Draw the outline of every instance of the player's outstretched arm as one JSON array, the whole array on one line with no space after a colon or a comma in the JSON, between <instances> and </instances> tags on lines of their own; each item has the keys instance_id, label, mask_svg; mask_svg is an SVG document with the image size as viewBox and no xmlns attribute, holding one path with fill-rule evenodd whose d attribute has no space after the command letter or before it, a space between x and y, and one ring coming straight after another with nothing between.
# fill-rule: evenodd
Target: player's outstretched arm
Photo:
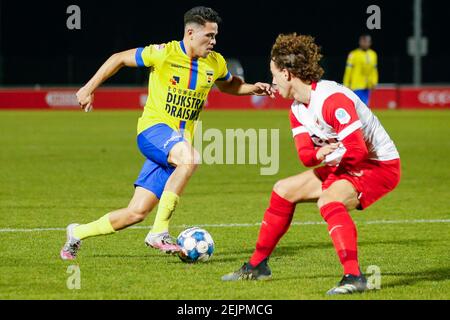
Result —
<instances>
[{"instance_id":1,"label":"player's outstretched arm","mask_svg":"<svg viewBox=\"0 0 450 320\"><path fill-rule=\"evenodd\" d=\"M83 110L88 111L92 108L93 98L93 94L96 89L104 82L111 77L120 70L123 66L132 67L137 67L137 65L135 57L137 48L113 54L98 70L95 74L86 84L86 85L79 89L76 94L78 102Z\"/></svg>"},{"instance_id":2,"label":"player's outstretched arm","mask_svg":"<svg viewBox=\"0 0 450 320\"><path fill-rule=\"evenodd\" d=\"M274 99L274 93L270 84L258 82L259 83L251 84L245 83L242 79L238 77L233 76L227 81L217 81L216 84L220 91L226 93L234 95L253 95L270 96Z\"/></svg>"}]
</instances>

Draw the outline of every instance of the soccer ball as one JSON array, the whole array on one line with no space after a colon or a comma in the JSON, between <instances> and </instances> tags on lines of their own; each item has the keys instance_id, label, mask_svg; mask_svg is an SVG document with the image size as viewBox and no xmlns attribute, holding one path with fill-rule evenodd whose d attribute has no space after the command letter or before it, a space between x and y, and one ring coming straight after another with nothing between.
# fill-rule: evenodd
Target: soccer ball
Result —
<instances>
[{"instance_id":1,"label":"soccer ball","mask_svg":"<svg viewBox=\"0 0 450 320\"><path fill-rule=\"evenodd\" d=\"M198 227L192 227L181 232L177 239L177 244L182 248L178 255L183 262L189 263L193 263L199 261L203 262L208 261L211 257L213 253L214 249L214 242L209 232L205 230Z\"/></svg>"}]
</instances>

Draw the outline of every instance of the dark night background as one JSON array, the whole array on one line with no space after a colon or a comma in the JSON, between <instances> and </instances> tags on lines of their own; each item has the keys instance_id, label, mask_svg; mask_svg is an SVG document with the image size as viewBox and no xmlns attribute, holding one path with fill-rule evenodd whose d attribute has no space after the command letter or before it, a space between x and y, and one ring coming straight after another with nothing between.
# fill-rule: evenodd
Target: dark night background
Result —
<instances>
[{"instance_id":1,"label":"dark night background","mask_svg":"<svg viewBox=\"0 0 450 320\"><path fill-rule=\"evenodd\" d=\"M207 5L218 11L224 22L219 27L218 43L215 50L220 52L227 58L238 58L243 65L247 82L270 81L268 58L271 46L278 33L296 32L314 35L321 46L324 56L325 78L341 82L347 53L357 47L359 33L370 33L373 38L373 48L379 56L380 83L412 83L412 59L407 53L407 38L413 34L413 0L389 1L249 1L140 1L134 0L120 1L24 1L0 0L1 19L0 42L0 82L1 86L26 85L77 85L85 82L112 53L152 43L160 43L183 38L183 13L195 5ZM450 83L449 2L423 0L423 35L428 36L429 46L428 54L423 60L423 83ZM120 71L108 84L121 84L144 85L146 77L146 70L129 69ZM66 9L71 3L81 7L81 30L68 30L66 26L67 14ZM375 4L381 7L381 30L370 30L366 29L367 6Z\"/></svg>"}]
</instances>

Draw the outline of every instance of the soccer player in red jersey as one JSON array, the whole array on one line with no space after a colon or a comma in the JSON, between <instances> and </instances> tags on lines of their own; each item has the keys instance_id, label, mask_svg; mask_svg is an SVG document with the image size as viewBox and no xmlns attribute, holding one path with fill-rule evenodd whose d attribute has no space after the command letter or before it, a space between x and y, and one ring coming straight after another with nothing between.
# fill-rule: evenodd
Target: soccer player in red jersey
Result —
<instances>
[{"instance_id":1,"label":"soccer player in red jersey","mask_svg":"<svg viewBox=\"0 0 450 320\"><path fill-rule=\"evenodd\" d=\"M319 64L321 58L320 49L315 43L312 36L292 34L279 35L272 49L270 67L273 77L273 86L285 99L294 99L290 112L290 120L296 148L301 162L307 167L318 167L279 181L274 186L269 206L264 215L255 250L249 261L238 270L222 277L224 281L242 280L246 279L259 280L271 278L271 271L266 262L280 239L289 228L296 205L303 202L316 202L321 215L328 225L328 231L343 269L344 276L337 286L326 292L330 294L347 294L367 290L367 282L360 269L357 251L357 230L349 212L354 209L363 210L395 188L400 181L400 164L399 155L393 142L377 118L363 102L349 89L333 81L321 80L324 71Z\"/></svg>"}]
</instances>

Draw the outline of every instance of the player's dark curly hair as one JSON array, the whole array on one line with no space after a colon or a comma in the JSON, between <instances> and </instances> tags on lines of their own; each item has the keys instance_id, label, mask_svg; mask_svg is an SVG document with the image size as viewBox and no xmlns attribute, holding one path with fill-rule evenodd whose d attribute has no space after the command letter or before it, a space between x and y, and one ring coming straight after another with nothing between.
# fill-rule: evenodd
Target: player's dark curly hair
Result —
<instances>
[{"instance_id":1,"label":"player's dark curly hair","mask_svg":"<svg viewBox=\"0 0 450 320\"><path fill-rule=\"evenodd\" d=\"M221 23L222 19L221 19L216 11L208 7L200 6L198 6L191 9L185 13L184 18L184 23L185 27L187 23L195 23L199 24L203 26L208 22L214 22L218 24Z\"/></svg>"},{"instance_id":2,"label":"player's dark curly hair","mask_svg":"<svg viewBox=\"0 0 450 320\"><path fill-rule=\"evenodd\" d=\"M322 55L320 52L320 48L314 41L314 37L307 35L297 35L295 32L290 34L280 34L277 38L271 50L271 58L279 69L286 69L297 77L306 82L319 81L321 78L324 72L323 68L319 65Z\"/></svg>"}]
</instances>

